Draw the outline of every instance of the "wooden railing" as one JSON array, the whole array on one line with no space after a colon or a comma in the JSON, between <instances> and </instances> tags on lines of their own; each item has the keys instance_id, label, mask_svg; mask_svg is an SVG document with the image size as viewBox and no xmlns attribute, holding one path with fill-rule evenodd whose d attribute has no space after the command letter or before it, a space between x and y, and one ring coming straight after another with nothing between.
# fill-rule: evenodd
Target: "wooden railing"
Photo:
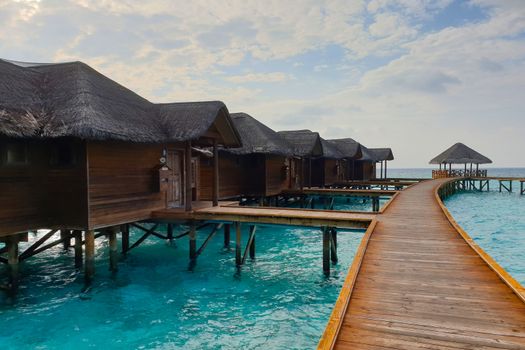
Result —
<instances>
[{"instance_id":1,"label":"wooden railing","mask_svg":"<svg viewBox=\"0 0 525 350\"><path fill-rule=\"evenodd\" d=\"M433 170L432 173L432 178L435 179L441 178L462 177L487 177L487 170L462 170L455 169L451 170Z\"/></svg>"}]
</instances>

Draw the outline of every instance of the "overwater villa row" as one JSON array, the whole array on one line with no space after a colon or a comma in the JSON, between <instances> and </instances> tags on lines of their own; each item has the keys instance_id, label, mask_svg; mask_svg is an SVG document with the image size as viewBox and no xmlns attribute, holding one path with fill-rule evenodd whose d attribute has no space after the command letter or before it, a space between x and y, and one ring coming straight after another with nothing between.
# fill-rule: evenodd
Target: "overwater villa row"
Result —
<instances>
[{"instance_id":1,"label":"overwater villa row","mask_svg":"<svg viewBox=\"0 0 525 350\"><path fill-rule=\"evenodd\" d=\"M319 349L346 348L487 348L525 349L525 290L459 227L441 201L459 190L488 190L491 179L479 166L491 160L462 144L456 144L430 162L439 165L433 180L389 178L387 162L394 158L390 148L368 148L351 138L327 139L311 130L274 131L247 113L231 113L221 101L153 104L82 63L36 64L0 61L0 261L9 267L4 288L14 296L19 282L19 263L58 245L74 252L74 266L83 267L86 286L94 279L95 238L107 236L110 269L116 272L119 259L150 237L171 241L184 238L188 245L190 269L194 268L199 256L219 232L223 234L225 249L233 254L238 272L248 258L255 259L257 225L306 226L319 234L320 265L326 276L338 261L338 229L363 235L319 345ZM501 189L512 191L512 181L518 181L523 195L525 179L497 178ZM206 234L197 242L197 232ZM452 164L464 168L452 170Z\"/></svg>"},{"instance_id":2,"label":"overwater villa row","mask_svg":"<svg viewBox=\"0 0 525 350\"><path fill-rule=\"evenodd\" d=\"M5 244L2 260L16 272L18 263L56 244L75 245L78 267L84 262L87 281L93 274L94 239L102 234L109 237L111 249L116 251L116 233L122 233L123 251L129 248L129 224L161 219L158 213L164 210L191 213L194 208L218 206L219 201L239 202L248 200L263 205L279 205L279 201L304 201L304 193L286 194L286 191L300 191L306 188L326 188L351 184L359 186L360 182L387 177L387 161L394 159L389 148L370 149L350 138L327 140L311 130L274 131L247 113L230 113L226 105L219 101L153 104L81 62L58 64L33 64L0 60L0 86L2 98L0 102L0 238ZM26 251L19 253L18 242L27 240L27 233L40 229L52 230ZM58 229L61 234L60 241L48 241ZM82 245L86 256L82 263ZM160 235L151 229L148 234ZM188 222L186 218L174 222Z\"/></svg>"}]
</instances>

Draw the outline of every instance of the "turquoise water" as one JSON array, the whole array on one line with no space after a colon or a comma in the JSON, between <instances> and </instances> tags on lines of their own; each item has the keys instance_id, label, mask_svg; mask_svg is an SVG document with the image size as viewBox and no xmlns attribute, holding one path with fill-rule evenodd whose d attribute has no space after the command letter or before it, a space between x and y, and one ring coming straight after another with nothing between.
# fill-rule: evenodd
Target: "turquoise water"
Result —
<instances>
[{"instance_id":1,"label":"turquoise water","mask_svg":"<svg viewBox=\"0 0 525 350\"><path fill-rule=\"evenodd\" d=\"M188 271L188 241L185 237L170 245L159 239L149 238L119 263L119 271L113 276L108 270L108 247L104 238L97 239L96 261L97 275L92 289L86 294L81 293L83 282L82 274L73 269L73 251L64 252L61 247L56 247L23 263L20 292L16 301L10 302L3 294L0 301L0 341L3 349L85 349L89 348L116 349L269 349L273 348L302 349L315 348L325 326L362 236L363 232L339 230L338 239L339 263L333 268L331 277L325 277L322 272L321 232L317 229L282 226L258 226L256 240L256 260L247 262L239 274L235 266L233 250L224 250L222 233L215 236L200 257L194 271ZM198 245L205 239L207 231L198 233ZM243 226L243 243L247 242L247 226ZM133 232L134 240L139 236Z\"/></svg>"},{"instance_id":2,"label":"turquoise water","mask_svg":"<svg viewBox=\"0 0 525 350\"><path fill-rule=\"evenodd\" d=\"M498 193L498 182L491 181L491 192L481 192L467 191L456 194L445 200L445 204L457 222L462 226L481 248L489 254L508 272L523 285L525 285L525 196L520 196L517 192L511 193L506 192ZM515 182L514 186L519 188L519 184ZM506 173L499 176L511 176ZM516 177L525 175L512 175Z\"/></svg>"},{"instance_id":3,"label":"turquoise water","mask_svg":"<svg viewBox=\"0 0 525 350\"><path fill-rule=\"evenodd\" d=\"M389 168L387 173L388 177L396 178L432 178L432 170L437 168L428 168ZM488 169L488 176L495 176L518 177L525 177L525 168L492 168L482 167L479 169ZM461 169L463 167L459 166L460 167L452 167L455 168Z\"/></svg>"}]
</instances>

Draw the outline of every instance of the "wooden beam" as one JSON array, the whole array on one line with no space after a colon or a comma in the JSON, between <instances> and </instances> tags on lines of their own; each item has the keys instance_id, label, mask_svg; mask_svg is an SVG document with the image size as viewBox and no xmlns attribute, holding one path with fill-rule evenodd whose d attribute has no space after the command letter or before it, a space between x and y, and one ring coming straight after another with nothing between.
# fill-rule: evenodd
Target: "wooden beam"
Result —
<instances>
[{"instance_id":1,"label":"wooden beam","mask_svg":"<svg viewBox=\"0 0 525 350\"><path fill-rule=\"evenodd\" d=\"M22 253L19 258L21 259L19 260L23 260L33 255L34 251L38 248L56 233L59 230L51 230L39 239Z\"/></svg>"},{"instance_id":2,"label":"wooden beam","mask_svg":"<svg viewBox=\"0 0 525 350\"><path fill-rule=\"evenodd\" d=\"M224 227L224 246L225 248L229 248L230 246L230 239L231 225L229 224L225 224Z\"/></svg>"},{"instance_id":3,"label":"wooden beam","mask_svg":"<svg viewBox=\"0 0 525 350\"><path fill-rule=\"evenodd\" d=\"M155 224L151 229L141 228L142 229L145 231L145 234L134 243L127 251L128 251L140 245L145 239L151 235L158 226L158 224Z\"/></svg>"},{"instance_id":4,"label":"wooden beam","mask_svg":"<svg viewBox=\"0 0 525 350\"><path fill-rule=\"evenodd\" d=\"M329 228L327 227L322 227L322 231L323 251L323 271L326 276L330 276L330 237Z\"/></svg>"},{"instance_id":5,"label":"wooden beam","mask_svg":"<svg viewBox=\"0 0 525 350\"><path fill-rule=\"evenodd\" d=\"M331 228L330 231L330 239L331 255L330 253L332 263L335 264L338 262L337 247L337 232L336 228Z\"/></svg>"},{"instance_id":6,"label":"wooden beam","mask_svg":"<svg viewBox=\"0 0 525 350\"><path fill-rule=\"evenodd\" d=\"M255 255L255 238L256 226L254 225L250 225L250 230L249 237L243 256L241 262L241 266L245 263L248 253L249 252L251 260L252 259L254 259Z\"/></svg>"},{"instance_id":7,"label":"wooden beam","mask_svg":"<svg viewBox=\"0 0 525 350\"><path fill-rule=\"evenodd\" d=\"M185 183L185 211L192 211L192 197L191 174L191 151L192 153L191 145L191 141L187 141L185 151L185 163L184 161L185 169L185 177L184 175Z\"/></svg>"},{"instance_id":8,"label":"wooden beam","mask_svg":"<svg viewBox=\"0 0 525 350\"><path fill-rule=\"evenodd\" d=\"M158 238L163 239L167 239L167 236L164 236L155 231L155 229L149 229L142 226L138 224L134 223L131 224L131 225L143 231L148 232L152 235L156 236ZM158 225L153 226L156 228Z\"/></svg>"},{"instance_id":9,"label":"wooden beam","mask_svg":"<svg viewBox=\"0 0 525 350\"><path fill-rule=\"evenodd\" d=\"M213 206L218 206L219 190L219 157L217 141L218 140L214 139L213 144L213 177L212 182L213 180L212 189L212 202Z\"/></svg>"},{"instance_id":10,"label":"wooden beam","mask_svg":"<svg viewBox=\"0 0 525 350\"><path fill-rule=\"evenodd\" d=\"M168 223L166 228L167 230L167 240L171 243L173 240L173 225L172 223Z\"/></svg>"},{"instance_id":11,"label":"wooden beam","mask_svg":"<svg viewBox=\"0 0 525 350\"><path fill-rule=\"evenodd\" d=\"M86 286L90 285L93 279L95 272L95 232L92 230L88 230L84 232L85 244L85 273L84 277Z\"/></svg>"},{"instance_id":12,"label":"wooden beam","mask_svg":"<svg viewBox=\"0 0 525 350\"><path fill-rule=\"evenodd\" d=\"M71 231L66 229L62 229L61 231L60 229L60 236L62 240L64 250L68 250L71 245Z\"/></svg>"},{"instance_id":13,"label":"wooden beam","mask_svg":"<svg viewBox=\"0 0 525 350\"><path fill-rule=\"evenodd\" d=\"M208 244L210 240L214 237L217 232L217 231L221 229L223 225L224 224L220 223L218 225L217 223L210 233L201 246L197 251L196 254L197 257L202 253Z\"/></svg>"},{"instance_id":14,"label":"wooden beam","mask_svg":"<svg viewBox=\"0 0 525 350\"><path fill-rule=\"evenodd\" d=\"M197 258L196 249L196 226L194 222L193 221L190 225L189 236L189 254L190 262L195 262L196 258Z\"/></svg>"},{"instance_id":15,"label":"wooden beam","mask_svg":"<svg viewBox=\"0 0 525 350\"><path fill-rule=\"evenodd\" d=\"M238 220L234 223L236 235L236 250L235 254L236 258L236 265L239 266L242 264L241 251L241 237L242 239L241 232L241 224Z\"/></svg>"}]
</instances>

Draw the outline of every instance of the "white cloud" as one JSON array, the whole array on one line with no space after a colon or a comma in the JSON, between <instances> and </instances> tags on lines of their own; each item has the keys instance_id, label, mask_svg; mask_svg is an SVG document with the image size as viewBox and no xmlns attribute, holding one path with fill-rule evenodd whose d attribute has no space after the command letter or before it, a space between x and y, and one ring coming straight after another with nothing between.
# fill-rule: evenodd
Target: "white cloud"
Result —
<instances>
[{"instance_id":1,"label":"white cloud","mask_svg":"<svg viewBox=\"0 0 525 350\"><path fill-rule=\"evenodd\" d=\"M235 83L244 83L255 82L272 83L283 82L294 78L291 75L280 72L274 72L272 73L252 73L241 75L237 75L226 77L225 80Z\"/></svg>"}]
</instances>

